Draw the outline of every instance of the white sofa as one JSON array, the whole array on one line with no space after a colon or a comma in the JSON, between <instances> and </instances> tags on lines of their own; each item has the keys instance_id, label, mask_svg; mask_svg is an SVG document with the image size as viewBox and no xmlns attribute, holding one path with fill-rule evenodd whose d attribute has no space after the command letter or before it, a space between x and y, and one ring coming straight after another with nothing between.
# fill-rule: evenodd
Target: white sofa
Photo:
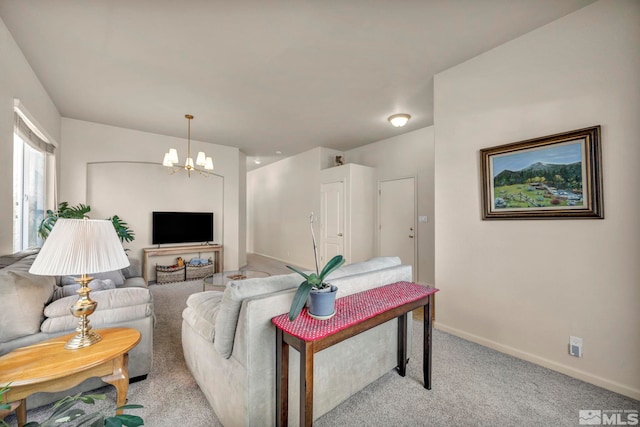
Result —
<instances>
[{"instance_id":1,"label":"white sofa","mask_svg":"<svg viewBox=\"0 0 640 427\"><path fill-rule=\"evenodd\" d=\"M271 317L288 312L295 290L303 279L296 274L229 282L224 292L209 291L191 295L183 313L182 336L183 351L187 365L220 420L226 427L241 426L267 426L275 424L275 328L271 323ZM369 384L397 366L397 322L393 320L316 354L314 365L314 420L323 415ZM328 277L328 281L339 287L337 298L399 281L411 281L411 267L400 263L398 257L380 257L364 262L343 266ZM289 422L296 426L298 421L299 383L299 356L296 350L290 348Z\"/></svg>"}]
</instances>

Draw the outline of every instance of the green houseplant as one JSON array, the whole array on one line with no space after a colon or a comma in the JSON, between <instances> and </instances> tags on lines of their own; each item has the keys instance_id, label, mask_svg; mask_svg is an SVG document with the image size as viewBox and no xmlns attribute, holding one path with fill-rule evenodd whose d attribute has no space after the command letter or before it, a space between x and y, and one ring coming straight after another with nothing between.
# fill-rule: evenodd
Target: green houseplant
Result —
<instances>
[{"instance_id":1,"label":"green houseplant","mask_svg":"<svg viewBox=\"0 0 640 427\"><path fill-rule=\"evenodd\" d=\"M82 204L75 206L69 206L68 202L61 202L56 211L47 210L45 215L38 228L38 233L43 239L47 238L58 218L82 219L87 217L92 207ZM113 215L112 217L108 218L112 223L121 242L130 242L134 240L136 234L129 227L127 223L121 220L117 215Z\"/></svg>"},{"instance_id":2,"label":"green houseplant","mask_svg":"<svg viewBox=\"0 0 640 427\"><path fill-rule=\"evenodd\" d=\"M318 291L333 292L333 298L335 298L335 292L337 288L323 281L327 276L341 266L346 261L342 255L335 255L319 272L319 268L317 254L317 247L313 227L313 213L310 214L310 223L313 246L316 271L313 273L307 274L291 266L286 267L304 277L305 280L299 286L293 299L289 314L289 320L292 321L296 319L302 310L313 290Z\"/></svg>"},{"instance_id":3,"label":"green houseplant","mask_svg":"<svg viewBox=\"0 0 640 427\"><path fill-rule=\"evenodd\" d=\"M112 416L106 416L100 412L87 413L83 408L76 407L79 403L90 404L94 404L96 400L104 400L106 396L102 394L92 395L84 395L78 394L74 396L68 396L56 402L52 408L52 412L48 418L40 423L36 422L27 422L24 427L49 427L65 425L67 426L108 427L136 427L144 425L143 419L138 416L127 414L120 414ZM136 409L144 406L131 404L116 408L115 410ZM0 388L0 403L2 400L2 395L6 393L10 388L10 384ZM0 410L10 410L10 405L4 404L0 404ZM0 419L0 427L10 427L4 420Z\"/></svg>"}]
</instances>

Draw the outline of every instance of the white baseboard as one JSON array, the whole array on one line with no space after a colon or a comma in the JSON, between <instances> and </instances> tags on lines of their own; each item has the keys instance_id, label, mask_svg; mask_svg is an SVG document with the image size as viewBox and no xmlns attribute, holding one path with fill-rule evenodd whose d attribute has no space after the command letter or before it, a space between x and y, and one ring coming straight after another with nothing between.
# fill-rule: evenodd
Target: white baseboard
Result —
<instances>
[{"instance_id":1,"label":"white baseboard","mask_svg":"<svg viewBox=\"0 0 640 427\"><path fill-rule=\"evenodd\" d=\"M512 347L448 326L436 321L433 328L446 332L464 339L493 349L547 368L606 389L635 399L640 401L640 390L632 388L626 385L600 377L536 355Z\"/></svg>"}]
</instances>

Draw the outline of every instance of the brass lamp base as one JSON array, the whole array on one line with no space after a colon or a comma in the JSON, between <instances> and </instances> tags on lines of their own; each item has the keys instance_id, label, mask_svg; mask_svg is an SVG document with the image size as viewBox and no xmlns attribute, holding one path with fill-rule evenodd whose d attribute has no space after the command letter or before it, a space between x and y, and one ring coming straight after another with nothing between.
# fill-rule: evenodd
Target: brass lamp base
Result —
<instances>
[{"instance_id":1,"label":"brass lamp base","mask_svg":"<svg viewBox=\"0 0 640 427\"><path fill-rule=\"evenodd\" d=\"M90 346L102 340L100 335L91 330L88 317L94 312L97 307L97 302L93 301L89 296L91 290L87 285L93 278L84 274L79 278L75 280L82 285L77 292L79 296L78 300L70 308L71 314L79 318L78 326L76 329L77 334L65 344L64 348L70 350L74 350Z\"/></svg>"},{"instance_id":2,"label":"brass lamp base","mask_svg":"<svg viewBox=\"0 0 640 427\"><path fill-rule=\"evenodd\" d=\"M89 331L84 335L80 333L75 336L68 341L67 342L64 347L65 349L72 350L78 349L90 346L102 340L102 338L97 332Z\"/></svg>"}]
</instances>

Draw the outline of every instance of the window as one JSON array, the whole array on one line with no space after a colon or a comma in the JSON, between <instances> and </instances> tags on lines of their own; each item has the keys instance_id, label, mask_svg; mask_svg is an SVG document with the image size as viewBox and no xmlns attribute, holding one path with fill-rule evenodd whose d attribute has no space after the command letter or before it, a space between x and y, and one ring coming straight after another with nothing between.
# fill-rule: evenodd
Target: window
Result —
<instances>
[{"instance_id":1,"label":"window","mask_svg":"<svg viewBox=\"0 0 640 427\"><path fill-rule=\"evenodd\" d=\"M42 241L37 232L40 223L44 216L47 190L46 186L47 166L47 153L53 153L53 146L36 134L36 130L31 128L23 118L16 113L15 116L14 137L13 190L13 200L14 204L13 217L13 251L17 252L28 248L42 246Z\"/></svg>"}]
</instances>

